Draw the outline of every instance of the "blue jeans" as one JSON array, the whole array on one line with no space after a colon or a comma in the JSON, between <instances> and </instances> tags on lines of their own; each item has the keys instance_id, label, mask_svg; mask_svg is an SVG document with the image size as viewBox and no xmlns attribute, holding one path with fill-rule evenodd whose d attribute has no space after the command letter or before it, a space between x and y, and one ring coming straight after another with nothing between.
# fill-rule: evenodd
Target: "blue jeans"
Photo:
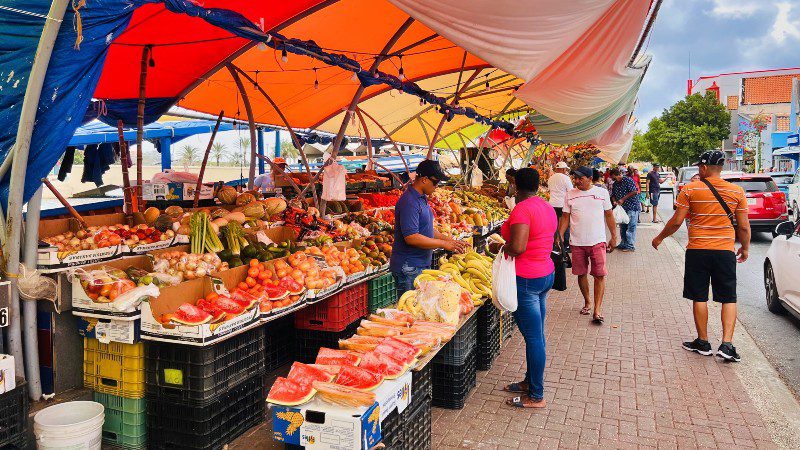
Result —
<instances>
[{"instance_id":1,"label":"blue jeans","mask_svg":"<svg viewBox=\"0 0 800 450\"><path fill-rule=\"evenodd\" d=\"M517 296L518 306L513 315L526 344L526 357L527 369L525 379L529 387L529 395L532 399L539 400L544 398L544 371L546 359L546 348L544 330L544 323L546 312L546 298L554 280L554 274L553 273L543 277L530 279L517 276Z\"/></svg>"},{"instance_id":2,"label":"blue jeans","mask_svg":"<svg viewBox=\"0 0 800 450\"><path fill-rule=\"evenodd\" d=\"M636 230L639 217L640 211L636 210L626 211L629 218L629 224L620 224L620 237L621 241L618 247L621 249L635 249L636 234Z\"/></svg>"},{"instance_id":3,"label":"blue jeans","mask_svg":"<svg viewBox=\"0 0 800 450\"><path fill-rule=\"evenodd\" d=\"M406 263L404 263L400 271L392 271L396 284L398 298L407 291L415 289L413 284L416 277L426 268L424 267L414 267L410 266Z\"/></svg>"}]
</instances>

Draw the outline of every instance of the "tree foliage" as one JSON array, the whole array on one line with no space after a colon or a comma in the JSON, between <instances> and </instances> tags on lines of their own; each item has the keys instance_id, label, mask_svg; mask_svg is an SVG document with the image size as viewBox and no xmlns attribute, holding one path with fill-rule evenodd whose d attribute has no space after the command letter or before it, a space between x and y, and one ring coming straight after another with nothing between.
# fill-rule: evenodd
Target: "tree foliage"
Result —
<instances>
[{"instance_id":1,"label":"tree foliage","mask_svg":"<svg viewBox=\"0 0 800 450\"><path fill-rule=\"evenodd\" d=\"M215 161L216 166L220 166L220 162L226 154L227 150L227 146L221 142L215 142L212 146L211 152L211 156Z\"/></svg>"},{"instance_id":2,"label":"tree foliage","mask_svg":"<svg viewBox=\"0 0 800 450\"><path fill-rule=\"evenodd\" d=\"M292 140L285 139L280 141L281 156L285 158L297 158L300 154L298 149L294 145Z\"/></svg>"},{"instance_id":3,"label":"tree foliage","mask_svg":"<svg viewBox=\"0 0 800 450\"><path fill-rule=\"evenodd\" d=\"M184 167L188 167L194 165L199 161L199 150L197 147L190 145L185 145L182 147L182 151L180 160Z\"/></svg>"},{"instance_id":4,"label":"tree foliage","mask_svg":"<svg viewBox=\"0 0 800 450\"><path fill-rule=\"evenodd\" d=\"M654 118L649 124L648 130L643 136L644 143L656 161L667 166L680 167L694 160L704 151L720 147L721 141L728 137L730 128L730 115L718 101L713 93L709 92L704 96L698 94L690 95L663 111L660 117Z\"/></svg>"},{"instance_id":5,"label":"tree foliage","mask_svg":"<svg viewBox=\"0 0 800 450\"><path fill-rule=\"evenodd\" d=\"M653 162L654 157L644 136L643 132L637 129L634 133L632 147L628 159L629 162Z\"/></svg>"}]
</instances>

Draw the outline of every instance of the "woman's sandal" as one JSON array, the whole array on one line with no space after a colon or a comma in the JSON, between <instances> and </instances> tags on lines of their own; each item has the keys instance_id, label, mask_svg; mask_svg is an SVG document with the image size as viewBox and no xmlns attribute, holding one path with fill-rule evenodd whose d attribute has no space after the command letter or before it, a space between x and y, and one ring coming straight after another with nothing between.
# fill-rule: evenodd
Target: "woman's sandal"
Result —
<instances>
[{"instance_id":1,"label":"woman's sandal","mask_svg":"<svg viewBox=\"0 0 800 450\"><path fill-rule=\"evenodd\" d=\"M525 389L520 386L522 386L522 382L516 382L508 385L503 388L503 391L513 393L527 393L529 389Z\"/></svg>"},{"instance_id":2,"label":"woman's sandal","mask_svg":"<svg viewBox=\"0 0 800 450\"><path fill-rule=\"evenodd\" d=\"M520 408L533 409L545 408L547 402L543 399L536 401L532 403L526 403L523 401L523 397L518 396L506 400L506 405L516 407ZM526 401L530 399L530 397L526 397Z\"/></svg>"},{"instance_id":3,"label":"woman's sandal","mask_svg":"<svg viewBox=\"0 0 800 450\"><path fill-rule=\"evenodd\" d=\"M584 307L580 310L580 314L583 315L589 315L590 313L590 308L588 307Z\"/></svg>"},{"instance_id":4,"label":"woman's sandal","mask_svg":"<svg viewBox=\"0 0 800 450\"><path fill-rule=\"evenodd\" d=\"M600 325L602 325L604 321L604 317L601 315L594 315L593 318L592 322L595 324Z\"/></svg>"}]
</instances>

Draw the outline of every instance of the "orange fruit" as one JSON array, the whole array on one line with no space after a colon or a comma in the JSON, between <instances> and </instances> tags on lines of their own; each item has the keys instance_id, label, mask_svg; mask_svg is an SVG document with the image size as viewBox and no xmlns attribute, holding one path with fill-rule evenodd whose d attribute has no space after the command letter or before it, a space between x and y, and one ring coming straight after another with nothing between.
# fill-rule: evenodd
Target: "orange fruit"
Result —
<instances>
[{"instance_id":1,"label":"orange fruit","mask_svg":"<svg viewBox=\"0 0 800 450\"><path fill-rule=\"evenodd\" d=\"M247 273L249 277L255 278L259 275L260 271L259 271L258 267L251 264L250 269L248 269Z\"/></svg>"},{"instance_id":2,"label":"orange fruit","mask_svg":"<svg viewBox=\"0 0 800 450\"><path fill-rule=\"evenodd\" d=\"M247 290L249 287L246 282L240 282L237 287L242 290Z\"/></svg>"},{"instance_id":3,"label":"orange fruit","mask_svg":"<svg viewBox=\"0 0 800 450\"><path fill-rule=\"evenodd\" d=\"M205 299L210 302L215 300L220 296L215 292L210 292L210 293L206 295Z\"/></svg>"},{"instance_id":4,"label":"orange fruit","mask_svg":"<svg viewBox=\"0 0 800 450\"><path fill-rule=\"evenodd\" d=\"M251 287L255 286L257 283L255 279L253 278L248 276L245 281L246 284L248 288Z\"/></svg>"},{"instance_id":5,"label":"orange fruit","mask_svg":"<svg viewBox=\"0 0 800 450\"><path fill-rule=\"evenodd\" d=\"M259 263L260 262L256 259L251 259L249 263L249 265L252 269L252 267L256 267Z\"/></svg>"}]
</instances>

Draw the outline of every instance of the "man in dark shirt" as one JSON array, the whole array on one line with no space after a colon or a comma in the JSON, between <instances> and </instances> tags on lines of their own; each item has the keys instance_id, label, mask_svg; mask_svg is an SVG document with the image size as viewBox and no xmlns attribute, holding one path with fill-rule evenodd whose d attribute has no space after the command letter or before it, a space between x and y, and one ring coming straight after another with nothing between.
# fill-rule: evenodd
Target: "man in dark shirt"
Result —
<instances>
[{"instance_id":1,"label":"man in dark shirt","mask_svg":"<svg viewBox=\"0 0 800 450\"><path fill-rule=\"evenodd\" d=\"M430 268L433 249L442 248L448 251L462 253L466 250L466 243L449 237L435 231L433 211L428 203L428 196L433 193L439 183L449 178L442 170L438 162L431 160L425 160L417 167L415 180L406 190L395 205L395 218L394 241L390 264L390 269L396 281L398 296L409 290L414 289L413 281L425 268Z\"/></svg>"},{"instance_id":2,"label":"man in dark shirt","mask_svg":"<svg viewBox=\"0 0 800 450\"><path fill-rule=\"evenodd\" d=\"M660 178L659 174L660 166L658 163L653 163L653 169L647 174L646 181L646 194L648 197L653 208L653 216L652 223L658 223L662 222L658 219L657 208L659 202L660 192Z\"/></svg>"},{"instance_id":3,"label":"man in dark shirt","mask_svg":"<svg viewBox=\"0 0 800 450\"><path fill-rule=\"evenodd\" d=\"M611 198L614 205L621 205L629 217L629 224L620 223L620 230L621 242L617 248L624 252L631 252L635 250L635 236L641 205L638 198L638 189L635 182L632 178L622 175L620 168L613 168L610 173L614 181L612 188Z\"/></svg>"}]
</instances>

